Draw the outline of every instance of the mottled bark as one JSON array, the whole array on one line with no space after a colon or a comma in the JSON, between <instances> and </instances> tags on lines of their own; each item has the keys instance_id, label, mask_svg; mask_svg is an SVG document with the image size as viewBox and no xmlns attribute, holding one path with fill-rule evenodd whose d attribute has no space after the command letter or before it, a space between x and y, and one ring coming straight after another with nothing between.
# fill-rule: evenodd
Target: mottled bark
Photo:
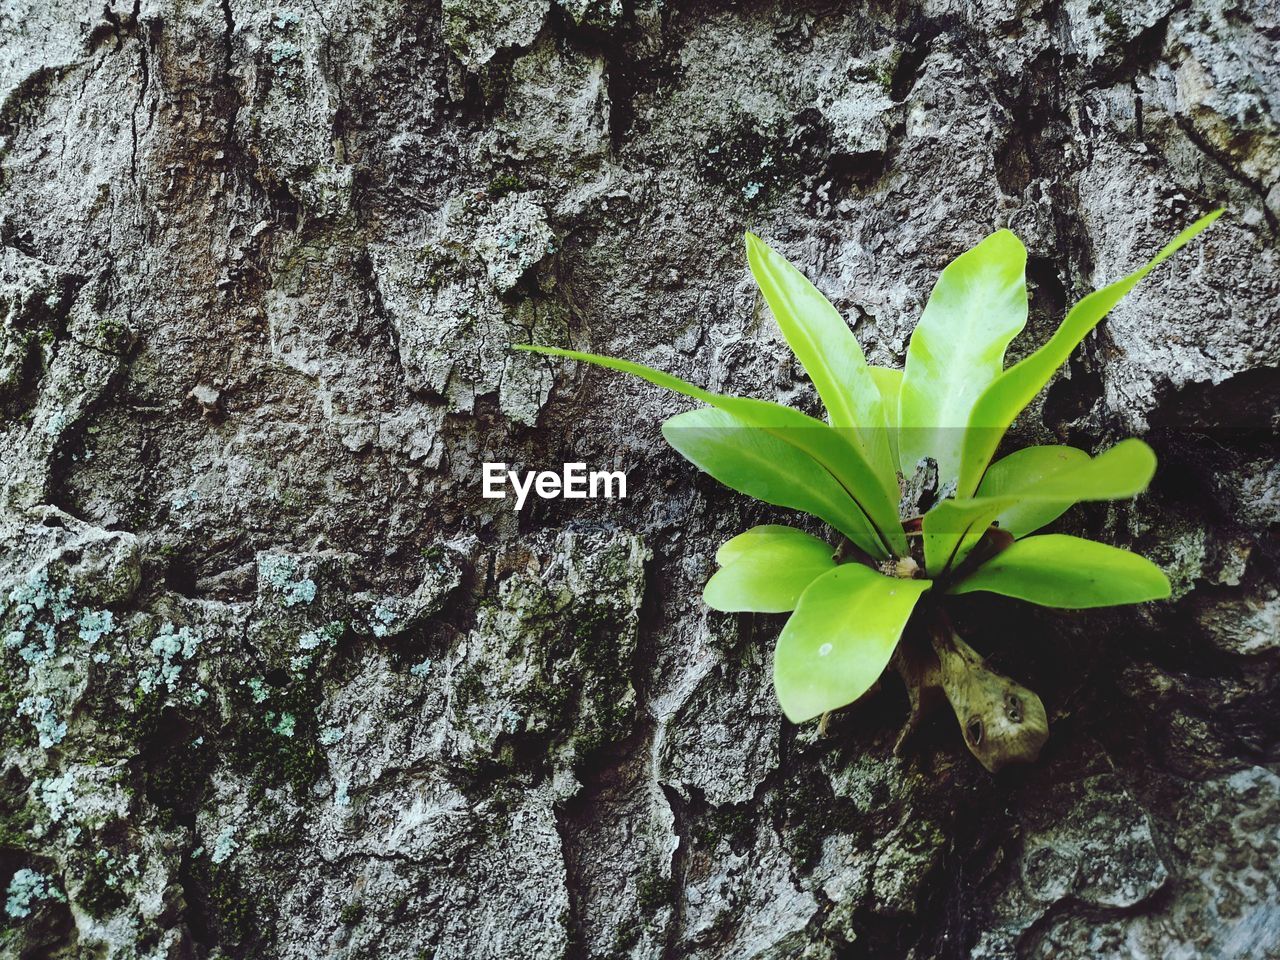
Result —
<instances>
[{"instance_id":1,"label":"mottled bark","mask_svg":"<svg viewBox=\"0 0 1280 960\"><path fill-rule=\"evenodd\" d=\"M847 958L1266 957L1280 940L1279 599L1277 593L1280 141L1280 34L1271 0L1049 0L872 4L586 0L319 0L276 7L229 0L80 3L0 1L0 639L0 884L7 884L0 953L17 957ZM1177 230L1219 204L1231 213L1115 310L1019 423L1010 443L1069 442L1093 451L1129 434L1145 437L1162 459L1152 491L1135 502L1077 507L1057 525L1150 554L1176 583L1172 602L1069 614L979 596L956 603L956 629L990 666L1042 696L1052 732L1037 763L990 774L969 755L952 714L935 711L895 757L909 703L897 676L818 732L783 721L769 685L770 651L782 618L717 615L699 601L717 544L754 523L784 518L701 477L662 443L657 423L689 404L622 377L507 350L514 341L578 346L644 361L713 388L816 407L746 273L740 235L753 228L801 266L846 315L874 363L897 364L938 269L995 227L1015 229L1031 252L1032 317L1018 356L1044 341L1071 301L1139 265ZM574 460L628 472L629 499L512 503L479 497L481 461L544 469Z\"/></svg>"}]
</instances>

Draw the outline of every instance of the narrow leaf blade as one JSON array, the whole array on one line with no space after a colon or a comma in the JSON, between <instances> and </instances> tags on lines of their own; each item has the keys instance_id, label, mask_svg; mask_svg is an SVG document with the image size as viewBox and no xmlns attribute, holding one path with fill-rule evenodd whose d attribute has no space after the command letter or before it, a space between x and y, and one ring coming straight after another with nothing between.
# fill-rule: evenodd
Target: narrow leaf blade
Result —
<instances>
[{"instance_id":1,"label":"narrow leaf blade","mask_svg":"<svg viewBox=\"0 0 1280 960\"><path fill-rule=\"evenodd\" d=\"M935 578L964 559L990 524L997 523L1016 539L1055 517L1077 502L1130 498L1145 490L1156 468L1155 453L1142 440L1126 439L1093 458L1073 448L1027 448L1039 451L1057 451L1075 464L1054 469L1042 476L1031 469L1035 460L1038 467L1048 467L1044 453L1021 457L1022 471L1019 475L1005 467L989 485L1005 491L997 496L945 500L926 515L923 524L927 570Z\"/></svg>"},{"instance_id":2,"label":"narrow leaf blade","mask_svg":"<svg viewBox=\"0 0 1280 960\"><path fill-rule=\"evenodd\" d=\"M1083 339L1123 297L1135 287L1149 272L1213 223L1224 211L1218 210L1200 219L1183 231L1144 266L1121 280L1088 295L1072 308L1059 328L1046 344L1004 372L983 391L974 404L963 446L958 494L967 497L975 491L989 462L1005 432L1018 414L1040 391Z\"/></svg>"},{"instance_id":3,"label":"narrow leaf blade","mask_svg":"<svg viewBox=\"0 0 1280 960\"><path fill-rule=\"evenodd\" d=\"M1077 501L1121 499L1138 495L1148 486L1156 468L1156 457L1149 445L1135 437L1120 442L1097 456L1052 474L1041 480L1009 492L1018 498L1050 501L1070 497Z\"/></svg>"},{"instance_id":4,"label":"narrow leaf blade","mask_svg":"<svg viewBox=\"0 0 1280 960\"><path fill-rule=\"evenodd\" d=\"M993 463L985 475L977 491L977 498L996 498L1033 488L1051 475L1089 461L1089 455L1083 451L1069 446L1046 445L1028 447L1017 451ZM993 521L1017 540L1056 519L1076 502L1074 498L1065 498L1060 501L1021 500L1001 511Z\"/></svg>"},{"instance_id":5,"label":"narrow leaf blade","mask_svg":"<svg viewBox=\"0 0 1280 960\"><path fill-rule=\"evenodd\" d=\"M900 458L905 472L910 472L921 459L931 456L937 463L940 484L947 485L959 477L965 430L978 395L1001 374L1007 345L1026 326L1027 298L1025 279L1026 249L1013 233L1001 229L955 259L942 271L910 340L900 398Z\"/></svg>"},{"instance_id":6,"label":"narrow leaf blade","mask_svg":"<svg viewBox=\"0 0 1280 960\"><path fill-rule=\"evenodd\" d=\"M797 268L752 233L745 236L749 267L787 342L813 382L835 428L854 431L863 454L876 471L886 491L897 491L897 480L891 461L884 409L879 390L869 374L865 356L847 323L830 302Z\"/></svg>"},{"instance_id":7,"label":"narrow leaf blade","mask_svg":"<svg viewBox=\"0 0 1280 960\"><path fill-rule=\"evenodd\" d=\"M757 612L772 613L793 611L802 593L816 579L836 566L833 548L822 540L794 528L780 525L766 525L753 528L725 543L718 552L716 558L721 567L708 582L703 593L704 601L714 609L726 612Z\"/></svg>"},{"instance_id":8,"label":"narrow leaf blade","mask_svg":"<svg viewBox=\"0 0 1280 960\"><path fill-rule=\"evenodd\" d=\"M884 550L865 515L836 480L814 459L763 429L748 424L726 411L705 407L678 415L665 421L661 429L668 443L690 462L730 488L768 503L799 510L822 519L872 555L884 555Z\"/></svg>"},{"instance_id":9,"label":"narrow leaf blade","mask_svg":"<svg viewBox=\"0 0 1280 960\"><path fill-rule=\"evenodd\" d=\"M656 385L710 405L736 417L745 424L765 429L784 442L813 458L835 478L869 519L875 534L870 544L854 541L859 547L874 556L882 558L893 552L901 554L907 551L898 516L896 499L886 494L879 476L852 441L853 431L833 428L792 408L766 401L712 393L679 378L640 364L616 358L560 348L518 345L516 349L585 362L633 375Z\"/></svg>"},{"instance_id":10,"label":"narrow leaf blade","mask_svg":"<svg viewBox=\"0 0 1280 960\"><path fill-rule=\"evenodd\" d=\"M1168 579L1156 565L1140 555L1094 541L1066 535L1051 534L1027 537L1014 543L950 589L953 594L987 591L1050 607L1076 609L1135 603L1168 598L1171 592Z\"/></svg>"},{"instance_id":11,"label":"narrow leaf blade","mask_svg":"<svg viewBox=\"0 0 1280 960\"><path fill-rule=\"evenodd\" d=\"M899 453L899 400L904 371L898 369L876 366L869 366L873 379L881 396L885 414L888 440L892 467L901 474L902 468Z\"/></svg>"},{"instance_id":12,"label":"narrow leaf blade","mask_svg":"<svg viewBox=\"0 0 1280 960\"><path fill-rule=\"evenodd\" d=\"M782 709L791 722L800 723L856 701L876 681L885 668L918 599L930 586L929 581L888 578L860 564L844 564L819 577L806 590L778 639L774 663L774 684Z\"/></svg>"}]
</instances>

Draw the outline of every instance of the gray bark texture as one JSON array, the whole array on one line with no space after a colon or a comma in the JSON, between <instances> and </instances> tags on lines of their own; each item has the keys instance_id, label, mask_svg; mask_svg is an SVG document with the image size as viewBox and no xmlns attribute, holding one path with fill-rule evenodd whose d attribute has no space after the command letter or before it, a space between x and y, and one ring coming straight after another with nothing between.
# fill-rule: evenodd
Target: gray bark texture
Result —
<instances>
[{"instance_id":1,"label":"gray bark texture","mask_svg":"<svg viewBox=\"0 0 1280 960\"><path fill-rule=\"evenodd\" d=\"M1272 0L932 0L872 3L657 0L281 0L0 1L0 742L0 954L17 958L813 958L1244 958L1280 956L1280 760L1277 411L1280 407L1280 13ZM1132 502L1077 507L1056 525L1151 555L1175 582L1171 602L1071 614L975 594L956 604L958 630L993 666L1041 694L1052 730L1039 762L990 775L965 751L954 716L936 713L900 758L891 749L908 707L896 677L831 720L826 736L783 721L770 686L770 654L783 617L719 615L700 602L718 544L755 523L791 520L700 475L661 441L659 422L690 404L609 372L508 351L514 341L576 346L642 361L716 389L817 407L746 271L741 231L756 230L801 267L845 314L873 363L897 365L938 270L997 226L1013 228L1030 250L1031 319L1016 356L1043 342L1073 301L1138 266L1195 217L1222 204L1229 215L1119 305L1020 421L1010 441L1100 447L1141 435L1162 458L1151 492ZM481 462L543 469L574 461L628 472L627 500L482 500Z\"/></svg>"}]
</instances>

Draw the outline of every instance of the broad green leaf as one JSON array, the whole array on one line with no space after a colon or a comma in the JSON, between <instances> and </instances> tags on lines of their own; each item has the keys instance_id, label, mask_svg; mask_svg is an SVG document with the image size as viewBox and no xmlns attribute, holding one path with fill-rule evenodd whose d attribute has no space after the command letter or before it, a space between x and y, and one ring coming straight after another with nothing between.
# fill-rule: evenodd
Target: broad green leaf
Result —
<instances>
[{"instance_id":1,"label":"broad green leaf","mask_svg":"<svg viewBox=\"0 0 1280 960\"><path fill-rule=\"evenodd\" d=\"M899 399L903 376L903 370L877 366L869 366L872 376L881 396L886 419L887 433L892 465L897 472L903 472L899 455L898 433Z\"/></svg>"},{"instance_id":2,"label":"broad green leaf","mask_svg":"<svg viewBox=\"0 0 1280 960\"><path fill-rule=\"evenodd\" d=\"M766 430L748 424L724 410L705 407L674 416L662 424L663 437L687 460L725 485L741 493L775 505L800 510L827 522L868 553L882 557L886 554L868 520L837 480L811 457Z\"/></svg>"},{"instance_id":3,"label":"broad green leaf","mask_svg":"<svg viewBox=\"0 0 1280 960\"><path fill-rule=\"evenodd\" d=\"M1040 455L1020 457L1012 467L995 468L1019 455L1014 454L992 466L979 489L980 495L987 491L991 496L981 496L973 502L1006 503L993 520L1016 539L1023 537L1056 518L1077 502L1122 499L1135 496L1146 489L1155 471L1156 455L1144 441L1130 438L1120 442L1095 458L1069 447L1039 447L1017 452L1024 455L1031 451L1055 451L1070 463L1053 470L1051 459Z\"/></svg>"},{"instance_id":4,"label":"broad green leaf","mask_svg":"<svg viewBox=\"0 0 1280 960\"><path fill-rule=\"evenodd\" d=\"M1183 231L1144 266L1121 280L1088 295L1071 309L1062 324L1046 344L1004 372L981 393L974 405L965 436L958 491L961 496L971 495L977 488L984 472L1003 436L1015 417L1040 391L1083 339L1123 297L1135 287L1149 272L1214 222L1224 211L1218 210L1200 219Z\"/></svg>"},{"instance_id":5,"label":"broad green leaf","mask_svg":"<svg viewBox=\"0 0 1280 960\"><path fill-rule=\"evenodd\" d=\"M907 547L898 517L896 496L890 497L884 490L877 473L851 441L852 431L835 429L790 407L766 401L711 393L679 378L631 361L565 349L517 344L516 349L586 362L636 376L658 386L689 397L731 414L745 424L766 430L785 443L807 454L831 474L870 521L870 526L876 533L867 541L853 540L857 546L873 556L882 558L890 553L905 554Z\"/></svg>"},{"instance_id":6,"label":"broad green leaf","mask_svg":"<svg viewBox=\"0 0 1280 960\"><path fill-rule=\"evenodd\" d=\"M1002 525L1015 539L1031 531L1023 525L1049 512L1051 520L1076 502L1121 499L1134 496L1146 489L1154 473L1156 462L1154 452L1142 440L1125 439L1093 459L1072 448L1028 448L1040 450L1073 450L1075 463L1052 471L1038 480L1030 470L1023 475L1020 482L996 496L943 501L925 516L923 526L927 570L936 579L949 567L954 568L977 543L988 526L1006 516L1013 516L1014 529ZM998 476L995 485L999 486L1003 480L1014 481L1012 476ZM1032 459L1044 458L1024 458L1028 467ZM1007 467L1001 474L1013 474Z\"/></svg>"},{"instance_id":7,"label":"broad green leaf","mask_svg":"<svg viewBox=\"0 0 1280 960\"><path fill-rule=\"evenodd\" d=\"M952 261L940 275L910 340L900 398L900 463L908 474L922 458L931 457L937 462L939 483L946 486L958 478L966 429L976 399L1002 372L1006 347L1027 322L1027 296L1025 280L1026 250L1017 237L1007 230L997 231Z\"/></svg>"},{"instance_id":8,"label":"broad green leaf","mask_svg":"<svg viewBox=\"0 0 1280 960\"><path fill-rule=\"evenodd\" d=\"M1028 483L1017 489L1008 491L1008 496L1045 501L1073 498L1077 501L1121 499L1134 496L1145 490L1154 474L1156 466L1156 457L1149 445L1135 437L1121 441L1097 456L1055 472L1041 480Z\"/></svg>"},{"instance_id":9,"label":"broad green leaf","mask_svg":"<svg viewBox=\"0 0 1280 960\"><path fill-rule=\"evenodd\" d=\"M1090 457L1084 451L1068 446L1032 446L1017 451L993 463L986 473L977 491L977 498L995 498L1031 488L1053 474L1088 461ZM993 521L1015 538L1020 538L1053 521L1075 503L1075 497L1058 501L1022 500L1000 512Z\"/></svg>"},{"instance_id":10,"label":"broad green leaf","mask_svg":"<svg viewBox=\"0 0 1280 960\"><path fill-rule=\"evenodd\" d=\"M721 567L708 582L703 593L704 601L714 609L727 612L787 612L794 609L802 593L815 579L836 566L833 547L823 541L794 528L781 525L765 525L753 528L726 542L717 553L716 560Z\"/></svg>"},{"instance_id":11,"label":"broad green leaf","mask_svg":"<svg viewBox=\"0 0 1280 960\"><path fill-rule=\"evenodd\" d=\"M798 606L779 636L774 659L774 683L781 707L791 722L800 723L853 702L869 689L884 670L920 595L930 587L929 581L890 578L859 564L843 564L814 580L800 598Z\"/></svg>"},{"instance_id":12,"label":"broad green leaf","mask_svg":"<svg viewBox=\"0 0 1280 960\"><path fill-rule=\"evenodd\" d=\"M843 317L797 268L750 232L745 237L749 267L787 342L814 383L833 427L854 431L863 454L876 471L885 490L897 499L897 477L891 461L884 408L878 388L868 373L864 354Z\"/></svg>"},{"instance_id":13,"label":"broad green leaf","mask_svg":"<svg viewBox=\"0 0 1280 960\"><path fill-rule=\"evenodd\" d=\"M1170 597L1170 585L1165 575L1155 564L1143 557L1125 550L1073 536L1051 534L1024 538L998 554L948 590L954 594L988 591L1050 607L1078 609L1142 602Z\"/></svg>"},{"instance_id":14,"label":"broad green leaf","mask_svg":"<svg viewBox=\"0 0 1280 960\"><path fill-rule=\"evenodd\" d=\"M729 539L718 548L714 558L716 565L722 567L727 566L747 557L762 549L769 549L777 545L801 542L809 545L815 549L819 546L829 556L833 556L836 551L826 542L794 527L780 524L764 524L753 527Z\"/></svg>"},{"instance_id":15,"label":"broad green leaf","mask_svg":"<svg viewBox=\"0 0 1280 960\"><path fill-rule=\"evenodd\" d=\"M945 499L933 507L923 518L922 527L926 567L929 576L936 579L959 564L977 544L986 530L1001 511L1011 505L1011 500Z\"/></svg>"}]
</instances>

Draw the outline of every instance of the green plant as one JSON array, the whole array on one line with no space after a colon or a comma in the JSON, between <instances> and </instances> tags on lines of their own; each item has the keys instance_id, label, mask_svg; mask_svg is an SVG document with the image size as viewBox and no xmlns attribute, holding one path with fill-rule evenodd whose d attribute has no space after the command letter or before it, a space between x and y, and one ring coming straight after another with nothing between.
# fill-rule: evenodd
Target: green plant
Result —
<instances>
[{"instance_id":1,"label":"green plant","mask_svg":"<svg viewBox=\"0 0 1280 960\"><path fill-rule=\"evenodd\" d=\"M839 549L796 528L774 525L753 528L722 545L703 598L721 611L793 612L779 636L774 661L774 685L784 714L798 723L852 703L869 689L892 660L906 683L913 710L898 746L918 723L926 692L941 690L952 703L970 751L989 769L1036 757L1048 733L1043 705L1035 694L989 669L951 628L942 600L948 596L987 590L1051 607L1077 609L1167 598L1169 582L1151 561L1122 549L1067 535L1030 535L1078 502L1129 498L1145 489L1155 471L1155 454L1140 440L1127 439L1094 457L1070 446L1033 446L991 462L1009 426L1089 332L1146 274L1215 221L1217 210L1187 228L1141 269L1077 302L1048 342L1006 369L1005 349L1027 322L1026 249L1009 230L997 231L943 269L913 334L903 371L869 366L852 332L833 306L796 268L750 233L745 237L749 266L790 347L809 374L828 413L827 424L775 402L716 394L637 363L575 351L524 345L520 349L580 360L632 374L707 405L668 419L661 428L667 441L691 463L738 492L818 517L843 535Z\"/></svg>"}]
</instances>

